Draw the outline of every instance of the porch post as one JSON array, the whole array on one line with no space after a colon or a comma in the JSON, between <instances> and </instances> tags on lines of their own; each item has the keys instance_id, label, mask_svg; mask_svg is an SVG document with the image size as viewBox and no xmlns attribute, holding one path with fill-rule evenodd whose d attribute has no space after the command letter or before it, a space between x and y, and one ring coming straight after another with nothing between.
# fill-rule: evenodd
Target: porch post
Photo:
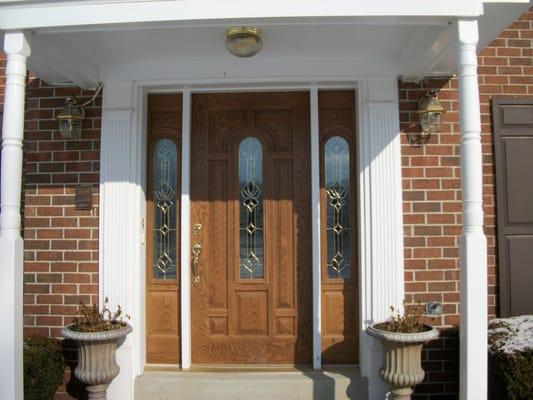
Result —
<instances>
[{"instance_id":1,"label":"porch post","mask_svg":"<svg viewBox=\"0 0 533 400\"><path fill-rule=\"evenodd\" d=\"M477 20L459 20L457 25L458 33L458 60L461 143L461 164L463 211L463 231L460 242L460 400L478 399L483 400L487 398L487 244L483 229L482 188L482 152L480 131L481 127L476 48L478 41L478 29Z\"/></svg>"},{"instance_id":2,"label":"porch post","mask_svg":"<svg viewBox=\"0 0 533 400\"><path fill-rule=\"evenodd\" d=\"M0 385L3 399L23 400L23 241L20 234L21 219L22 146L24 122L24 105L26 70L26 61L31 51L28 39L23 32L6 32L4 40L4 51L7 56L4 111L2 137L0 221L0 313L2 320L0 327L0 352L2 359L0 363Z\"/></svg>"}]
</instances>

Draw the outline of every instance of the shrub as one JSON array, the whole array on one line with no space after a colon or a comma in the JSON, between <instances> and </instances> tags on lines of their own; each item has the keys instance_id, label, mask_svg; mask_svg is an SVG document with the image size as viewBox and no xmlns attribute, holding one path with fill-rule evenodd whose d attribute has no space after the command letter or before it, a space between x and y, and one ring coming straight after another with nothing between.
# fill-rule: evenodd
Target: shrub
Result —
<instances>
[{"instance_id":1,"label":"shrub","mask_svg":"<svg viewBox=\"0 0 533 400\"><path fill-rule=\"evenodd\" d=\"M512 400L528 400L533 399L533 316L529 315L504 319L495 319L489 322L489 352L492 358L495 372L503 382L505 387L505 393L502 398Z\"/></svg>"},{"instance_id":2,"label":"shrub","mask_svg":"<svg viewBox=\"0 0 533 400\"><path fill-rule=\"evenodd\" d=\"M65 367L62 349L57 340L53 339L36 336L25 337L24 346L24 400L51 400L63 378Z\"/></svg>"}]
</instances>

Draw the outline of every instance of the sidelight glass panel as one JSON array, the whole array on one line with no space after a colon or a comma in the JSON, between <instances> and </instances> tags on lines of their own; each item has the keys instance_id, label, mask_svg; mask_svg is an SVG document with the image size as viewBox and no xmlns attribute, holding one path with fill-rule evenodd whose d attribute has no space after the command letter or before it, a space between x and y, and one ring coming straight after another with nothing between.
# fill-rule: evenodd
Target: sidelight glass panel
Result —
<instances>
[{"instance_id":1,"label":"sidelight glass panel","mask_svg":"<svg viewBox=\"0 0 533 400\"><path fill-rule=\"evenodd\" d=\"M247 137L240 142L239 149L240 220L239 226L240 244L240 279L260 279L264 277L264 254L263 231L263 163L262 145L258 139L251 137Z\"/></svg>"},{"instance_id":2,"label":"sidelight glass panel","mask_svg":"<svg viewBox=\"0 0 533 400\"><path fill-rule=\"evenodd\" d=\"M154 206L153 241L153 270L154 278L167 280L176 279L176 223L177 181L177 149L175 143L169 139L162 139L157 142L154 150L153 181L153 202Z\"/></svg>"},{"instance_id":3,"label":"sidelight glass panel","mask_svg":"<svg viewBox=\"0 0 533 400\"><path fill-rule=\"evenodd\" d=\"M325 147L325 168L326 204L327 222L326 226L327 254L327 270L328 278L347 279L351 278L351 258L352 260L350 241L351 230L350 223L350 171L349 144L343 137L335 136L327 140Z\"/></svg>"}]
</instances>

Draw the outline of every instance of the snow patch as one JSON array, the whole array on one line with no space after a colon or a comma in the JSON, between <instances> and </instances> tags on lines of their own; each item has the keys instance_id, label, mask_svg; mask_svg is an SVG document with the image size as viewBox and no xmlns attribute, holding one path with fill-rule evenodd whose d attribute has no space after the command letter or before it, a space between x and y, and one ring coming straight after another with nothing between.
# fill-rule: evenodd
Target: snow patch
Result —
<instances>
[{"instance_id":1,"label":"snow patch","mask_svg":"<svg viewBox=\"0 0 533 400\"><path fill-rule=\"evenodd\" d=\"M490 349L492 353L499 352L503 352L507 354L528 352L533 350L533 315L527 315L514 317L494 319L489 322L489 339Z\"/></svg>"}]
</instances>

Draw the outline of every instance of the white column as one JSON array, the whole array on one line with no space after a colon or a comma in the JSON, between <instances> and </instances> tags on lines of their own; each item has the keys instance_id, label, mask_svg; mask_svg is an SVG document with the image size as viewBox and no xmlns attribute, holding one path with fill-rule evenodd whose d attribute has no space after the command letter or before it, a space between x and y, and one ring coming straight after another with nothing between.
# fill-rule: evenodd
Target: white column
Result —
<instances>
[{"instance_id":1,"label":"white column","mask_svg":"<svg viewBox=\"0 0 533 400\"><path fill-rule=\"evenodd\" d=\"M482 169L482 152L480 132L481 127L476 48L478 41L478 28L476 20L460 20L457 25L458 35L458 61L461 140L461 162L463 213L463 231L460 243L460 400L475 399L483 400L487 398L487 246L483 228L482 189L483 182Z\"/></svg>"},{"instance_id":2,"label":"white column","mask_svg":"<svg viewBox=\"0 0 533 400\"><path fill-rule=\"evenodd\" d=\"M20 235L21 223L20 209L21 205L22 159L22 147L24 123L24 105L26 70L26 61L31 51L28 38L21 32L6 32L4 40L4 51L7 56L4 113L3 118L1 175L0 254L0 313L2 320L0 327L0 386L3 399L23 400L23 252L23 241Z\"/></svg>"},{"instance_id":3,"label":"white column","mask_svg":"<svg viewBox=\"0 0 533 400\"><path fill-rule=\"evenodd\" d=\"M181 308L182 368L187 371L191 366L191 298L190 277L191 273L190 264L190 253L191 243L190 232L191 226L190 203L190 176L191 164L190 160L191 140L191 91L187 89L183 91L182 112L182 160L181 183L182 192L181 197L181 283Z\"/></svg>"},{"instance_id":4,"label":"white column","mask_svg":"<svg viewBox=\"0 0 533 400\"><path fill-rule=\"evenodd\" d=\"M321 281L320 264L321 260L320 243L320 232L321 228L320 219L320 178L319 129L319 118L318 91L317 87L312 87L310 93L311 127L311 169L312 191L312 242L313 246L312 253L312 284L313 306L313 368L317 370L321 369Z\"/></svg>"},{"instance_id":5,"label":"white column","mask_svg":"<svg viewBox=\"0 0 533 400\"><path fill-rule=\"evenodd\" d=\"M401 163L398 93L396 78L372 78L359 82L358 101L359 128L358 133L359 165L359 238L360 270L360 364L362 375L369 378L369 400L384 400L387 387L378 375L382 354L381 344L366 334L365 330L368 325L385 320L390 314L389 306L401 307L404 294L403 234Z\"/></svg>"}]
</instances>

